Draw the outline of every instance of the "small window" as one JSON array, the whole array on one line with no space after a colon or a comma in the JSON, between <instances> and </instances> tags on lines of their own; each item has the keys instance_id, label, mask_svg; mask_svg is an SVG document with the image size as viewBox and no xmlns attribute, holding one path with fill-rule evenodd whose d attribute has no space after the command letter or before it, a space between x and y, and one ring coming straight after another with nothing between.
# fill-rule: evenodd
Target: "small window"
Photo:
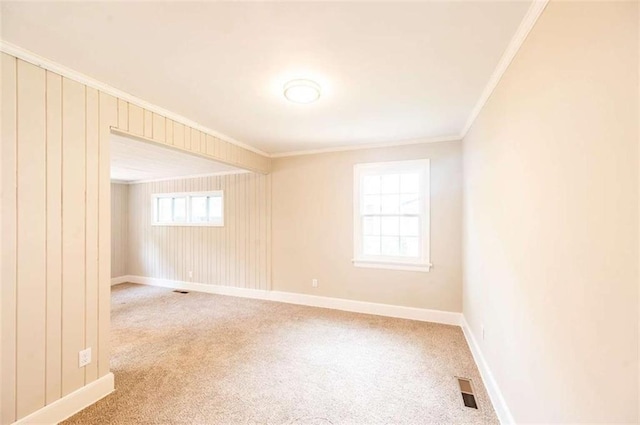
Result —
<instances>
[{"instance_id":1,"label":"small window","mask_svg":"<svg viewBox=\"0 0 640 425\"><path fill-rule=\"evenodd\" d=\"M364 267L372 267L424 271L428 271L430 267L429 252L429 159L418 160L357 164L354 168L354 265Z\"/></svg>"},{"instance_id":2,"label":"small window","mask_svg":"<svg viewBox=\"0 0 640 425\"><path fill-rule=\"evenodd\" d=\"M223 226L224 222L223 191L210 191L212 192L152 194L153 225L200 226Z\"/></svg>"}]
</instances>

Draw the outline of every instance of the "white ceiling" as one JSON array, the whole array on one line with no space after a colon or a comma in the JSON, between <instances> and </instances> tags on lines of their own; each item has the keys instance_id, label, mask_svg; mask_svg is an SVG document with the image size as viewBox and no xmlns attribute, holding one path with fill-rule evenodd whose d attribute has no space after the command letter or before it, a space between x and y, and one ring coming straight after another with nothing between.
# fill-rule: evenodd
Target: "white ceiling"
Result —
<instances>
[{"instance_id":1,"label":"white ceiling","mask_svg":"<svg viewBox=\"0 0 640 425\"><path fill-rule=\"evenodd\" d=\"M118 135L111 134L111 179L123 182L131 182L182 177L215 173L244 172L244 170L223 164L207 159L150 143Z\"/></svg>"},{"instance_id":2,"label":"white ceiling","mask_svg":"<svg viewBox=\"0 0 640 425\"><path fill-rule=\"evenodd\" d=\"M270 153L451 136L459 134L529 6L531 1L451 1L387 3L369 2L12 2L2 1L2 39L193 120L216 131ZM294 78L313 79L323 87L322 99L313 105L300 105L287 102L282 95L283 83Z\"/></svg>"}]
</instances>

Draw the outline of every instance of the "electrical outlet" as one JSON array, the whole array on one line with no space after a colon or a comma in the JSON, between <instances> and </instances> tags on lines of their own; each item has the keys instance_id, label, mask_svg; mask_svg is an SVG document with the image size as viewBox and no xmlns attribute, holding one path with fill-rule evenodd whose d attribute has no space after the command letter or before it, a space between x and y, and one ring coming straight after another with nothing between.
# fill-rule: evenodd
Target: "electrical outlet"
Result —
<instances>
[{"instance_id":1,"label":"electrical outlet","mask_svg":"<svg viewBox=\"0 0 640 425\"><path fill-rule=\"evenodd\" d=\"M193 271L189 271L188 274L188 276L191 280L193 277Z\"/></svg>"},{"instance_id":2,"label":"electrical outlet","mask_svg":"<svg viewBox=\"0 0 640 425\"><path fill-rule=\"evenodd\" d=\"M317 288L318 286L318 279L312 279L312 287Z\"/></svg>"},{"instance_id":3,"label":"electrical outlet","mask_svg":"<svg viewBox=\"0 0 640 425\"><path fill-rule=\"evenodd\" d=\"M79 352L79 367L81 368L91 363L91 347L90 347Z\"/></svg>"}]
</instances>

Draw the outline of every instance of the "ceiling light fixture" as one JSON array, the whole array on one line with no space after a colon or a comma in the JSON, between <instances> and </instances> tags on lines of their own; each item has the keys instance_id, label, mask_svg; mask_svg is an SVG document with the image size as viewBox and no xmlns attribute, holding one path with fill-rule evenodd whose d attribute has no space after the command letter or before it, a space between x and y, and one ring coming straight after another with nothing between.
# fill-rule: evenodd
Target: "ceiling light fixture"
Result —
<instances>
[{"instance_id":1,"label":"ceiling light fixture","mask_svg":"<svg viewBox=\"0 0 640 425\"><path fill-rule=\"evenodd\" d=\"M320 86L316 83L309 80L299 79L297 80L292 80L285 84L284 89L284 96L290 101L297 103L306 104L314 102L320 98Z\"/></svg>"}]
</instances>

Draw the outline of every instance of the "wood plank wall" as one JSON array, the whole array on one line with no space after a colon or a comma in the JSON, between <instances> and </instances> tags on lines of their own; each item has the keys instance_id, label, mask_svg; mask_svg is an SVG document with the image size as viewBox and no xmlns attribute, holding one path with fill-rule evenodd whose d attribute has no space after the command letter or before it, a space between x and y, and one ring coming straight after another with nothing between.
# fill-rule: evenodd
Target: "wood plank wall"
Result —
<instances>
[{"instance_id":1,"label":"wood plank wall","mask_svg":"<svg viewBox=\"0 0 640 425\"><path fill-rule=\"evenodd\" d=\"M128 206L129 200L129 185L112 183L111 188L111 278L120 277L128 274L127 270L128 254L128 228L129 210Z\"/></svg>"},{"instance_id":2,"label":"wood plank wall","mask_svg":"<svg viewBox=\"0 0 640 425\"><path fill-rule=\"evenodd\" d=\"M1 296L0 307L2 338L0 354L1 369L0 422L11 423L109 373L109 338L111 254L109 155L109 139L112 129L151 141L261 173L269 173L270 159L77 82L3 53L1 61L2 131L1 161L2 211ZM78 351L92 346L93 362L85 368L78 368Z\"/></svg>"},{"instance_id":3,"label":"wood plank wall","mask_svg":"<svg viewBox=\"0 0 640 425\"><path fill-rule=\"evenodd\" d=\"M270 196L270 176L253 173L236 174L134 184L129 186L129 258L127 274L199 283L259 289L270 289ZM225 227L151 226L151 196L155 193L165 193L219 190L224 190ZM189 271L193 271L193 276L189 277Z\"/></svg>"}]
</instances>

